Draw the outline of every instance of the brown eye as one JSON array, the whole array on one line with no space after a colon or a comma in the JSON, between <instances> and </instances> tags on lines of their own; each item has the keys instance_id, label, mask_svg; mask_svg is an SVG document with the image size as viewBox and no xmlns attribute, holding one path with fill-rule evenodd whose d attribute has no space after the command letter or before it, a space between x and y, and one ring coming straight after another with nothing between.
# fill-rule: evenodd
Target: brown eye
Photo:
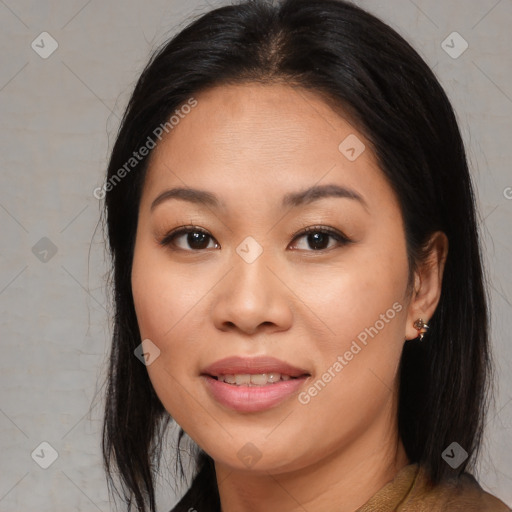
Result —
<instances>
[{"instance_id":1,"label":"brown eye","mask_svg":"<svg viewBox=\"0 0 512 512\"><path fill-rule=\"evenodd\" d=\"M178 249L189 251L196 251L208 249L209 241L214 239L207 232L199 228L190 227L188 228L180 228L173 231L164 237L164 239L159 243L164 246L173 246Z\"/></svg>"},{"instance_id":2,"label":"brown eye","mask_svg":"<svg viewBox=\"0 0 512 512\"><path fill-rule=\"evenodd\" d=\"M345 245L351 242L347 237L339 232L329 228L318 226L314 226L308 228L297 235L294 239L295 240L306 237L306 245L314 251L320 251L327 250L340 245ZM329 245L330 240L334 240L334 244L330 246ZM299 248L299 250L309 250L306 248Z\"/></svg>"}]
</instances>

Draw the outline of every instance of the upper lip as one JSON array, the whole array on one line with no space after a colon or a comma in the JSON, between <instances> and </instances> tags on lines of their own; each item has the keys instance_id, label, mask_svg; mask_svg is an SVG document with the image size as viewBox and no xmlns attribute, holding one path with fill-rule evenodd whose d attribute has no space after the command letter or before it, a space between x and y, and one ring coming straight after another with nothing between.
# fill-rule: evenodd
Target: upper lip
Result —
<instances>
[{"instance_id":1,"label":"upper lip","mask_svg":"<svg viewBox=\"0 0 512 512\"><path fill-rule=\"evenodd\" d=\"M297 377L310 374L305 369L293 366L281 360L269 356L249 357L232 356L217 361L203 369L202 374L218 377L219 375L254 374L258 374L279 373L283 375L288 375L292 377Z\"/></svg>"}]
</instances>

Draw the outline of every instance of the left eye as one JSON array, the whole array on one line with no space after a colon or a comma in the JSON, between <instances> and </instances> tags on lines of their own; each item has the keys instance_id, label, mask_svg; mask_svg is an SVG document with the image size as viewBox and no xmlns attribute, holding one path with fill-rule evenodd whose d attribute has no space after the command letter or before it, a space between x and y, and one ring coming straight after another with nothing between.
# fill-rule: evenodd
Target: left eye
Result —
<instances>
[{"instance_id":1,"label":"left eye","mask_svg":"<svg viewBox=\"0 0 512 512\"><path fill-rule=\"evenodd\" d=\"M308 245L316 251L320 251L332 248L329 244L330 238L335 240L334 246L339 245L344 245L350 242L348 238L337 231L331 229L319 227L311 227L296 236L294 240L300 239L305 237Z\"/></svg>"},{"instance_id":2,"label":"left eye","mask_svg":"<svg viewBox=\"0 0 512 512\"><path fill-rule=\"evenodd\" d=\"M168 246L191 252L196 252L211 248L209 241L214 241L213 248L220 246L209 233L199 228L191 227L185 227L173 231L166 235L160 244L164 246ZM334 246L339 245L345 245L351 242L347 237L339 232L329 228L321 227L310 227L295 236L293 241L305 238L308 246L316 252L330 249ZM184 238L184 243L189 248L180 245L177 241ZM335 244L329 245L330 240L334 240ZM309 250L300 247L299 250Z\"/></svg>"}]
</instances>

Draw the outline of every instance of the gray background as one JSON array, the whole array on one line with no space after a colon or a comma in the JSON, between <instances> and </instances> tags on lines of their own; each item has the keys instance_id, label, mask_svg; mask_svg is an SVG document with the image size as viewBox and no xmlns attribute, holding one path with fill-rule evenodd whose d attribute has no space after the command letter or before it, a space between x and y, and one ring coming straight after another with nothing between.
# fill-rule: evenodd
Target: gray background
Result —
<instances>
[{"instance_id":1,"label":"gray background","mask_svg":"<svg viewBox=\"0 0 512 512\"><path fill-rule=\"evenodd\" d=\"M0 287L2 354L0 361L0 511L111 510L100 455L100 432L106 357L111 329L105 282L106 260L101 229L97 229L100 205L91 192L101 184L118 123L133 86L152 50L196 15L222 3L192 1L0 0L0 103L1 121L0 155L2 183L0 194L1 252ZM512 104L512 1L361 0L356 3L382 18L412 43L435 71L453 103L467 147L478 196L486 263L491 284L492 314L492 341L495 355L498 391L488 424L484 449L477 476L483 487L512 505L512 349L509 336L512 331L511 229L512 221L511 126ZM46 30L58 43L58 49L45 60L30 46ZM463 54L453 59L441 44L455 30L470 44ZM167 473L159 483L159 510L167 511L177 499ZM52 449L39 444L46 441L59 455L46 470L38 464L51 462ZM461 41L448 39L452 53L461 49ZM173 452L170 438L169 463Z\"/></svg>"}]
</instances>

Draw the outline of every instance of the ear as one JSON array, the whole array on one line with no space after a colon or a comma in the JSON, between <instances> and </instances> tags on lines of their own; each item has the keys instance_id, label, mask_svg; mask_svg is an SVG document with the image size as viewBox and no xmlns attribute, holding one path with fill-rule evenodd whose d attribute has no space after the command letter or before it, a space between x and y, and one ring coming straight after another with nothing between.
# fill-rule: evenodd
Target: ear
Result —
<instances>
[{"instance_id":1,"label":"ear","mask_svg":"<svg viewBox=\"0 0 512 512\"><path fill-rule=\"evenodd\" d=\"M432 234L427 245L427 253L424 261L420 263L418 268L414 275L414 285L412 294L408 309L407 322L405 336L407 340L418 338L418 332L413 325L415 321L419 318L423 319L427 324L432 317L438 304L441 295L442 281L445 264L448 251L448 240L444 232L438 231Z\"/></svg>"}]
</instances>

